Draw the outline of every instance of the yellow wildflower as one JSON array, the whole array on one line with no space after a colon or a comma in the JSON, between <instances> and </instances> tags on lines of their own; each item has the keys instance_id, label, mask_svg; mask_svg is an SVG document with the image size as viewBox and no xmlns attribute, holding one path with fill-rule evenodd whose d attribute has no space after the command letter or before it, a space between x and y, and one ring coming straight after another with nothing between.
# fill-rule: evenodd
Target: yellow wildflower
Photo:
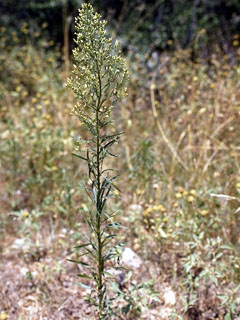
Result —
<instances>
[{"instance_id":1,"label":"yellow wildflower","mask_svg":"<svg viewBox=\"0 0 240 320\"><path fill-rule=\"evenodd\" d=\"M119 191L118 190L114 190L113 193L115 196L119 196Z\"/></svg>"},{"instance_id":2,"label":"yellow wildflower","mask_svg":"<svg viewBox=\"0 0 240 320\"><path fill-rule=\"evenodd\" d=\"M194 201L194 198L191 194L189 197L188 195L187 201L191 203Z\"/></svg>"},{"instance_id":3,"label":"yellow wildflower","mask_svg":"<svg viewBox=\"0 0 240 320\"><path fill-rule=\"evenodd\" d=\"M44 117L45 119L50 120L51 119L51 115L49 114L45 114Z\"/></svg>"},{"instance_id":4,"label":"yellow wildflower","mask_svg":"<svg viewBox=\"0 0 240 320\"><path fill-rule=\"evenodd\" d=\"M205 216L209 214L209 211L205 209L204 209L200 211L200 214L203 216Z\"/></svg>"},{"instance_id":5,"label":"yellow wildflower","mask_svg":"<svg viewBox=\"0 0 240 320\"><path fill-rule=\"evenodd\" d=\"M43 30L44 29L47 28L48 24L47 22L43 22L41 26Z\"/></svg>"},{"instance_id":6,"label":"yellow wildflower","mask_svg":"<svg viewBox=\"0 0 240 320\"><path fill-rule=\"evenodd\" d=\"M238 46L239 44L239 40L234 40L233 42L233 46Z\"/></svg>"},{"instance_id":7,"label":"yellow wildflower","mask_svg":"<svg viewBox=\"0 0 240 320\"><path fill-rule=\"evenodd\" d=\"M7 313L1 313L0 316L0 320L4 320L8 319L8 317Z\"/></svg>"},{"instance_id":8,"label":"yellow wildflower","mask_svg":"<svg viewBox=\"0 0 240 320\"><path fill-rule=\"evenodd\" d=\"M159 205L158 208L159 211L162 212L166 212L166 209L163 205Z\"/></svg>"},{"instance_id":9,"label":"yellow wildflower","mask_svg":"<svg viewBox=\"0 0 240 320\"><path fill-rule=\"evenodd\" d=\"M240 183L239 181L236 185L236 188L240 189Z\"/></svg>"},{"instance_id":10,"label":"yellow wildflower","mask_svg":"<svg viewBox=\"0 0 240 320\"><path fill-rule=\"evenodd\" d=\"M57 167L56 166L52 166L51 169L51 171L57 171Z\"/></svg>"},{"instance_id":11,"label":"yellow wildflower","mask_svg":"<svg viewBox=\"0 0 240 320\"><path fill-rule=\"evenodd\" d=\"M152 91L153 90L156 88L155 84L152 83L150 87L151 87Z\"/></svg>"},{"instance_id":12,"label":"yellow wildflower","mask_svg":"<svg viewBox=\"0 0 240 320\"><path fill-rule=\"evenodd\" d=\"M192 189L190 192L190 193L192 196L196 196L196 190Z\"/></svg>"},{"instance_id":13,"label":"yellow wildflower","mask_svg":"<svg viewBox=\"0 0 240 320\"><path fill-rule=\"evenodd\" d=\"M143 212L143 216L145 217L149 216L152 210L152 208L150 207L148 208Z\"/></svg>"},{"instance_id":14,"label":"yellow wildflower","mask_svg":"<svg viewBox=\"0 0 240 320\"><path fill-rule=\"evenodd\" d=\"M140 249L141 247L139 243L136 243L134 246L134 250L136 250L136 251Z\"/></svg>"},{"instance_id":15,"label":"yellow wildflower","mask_svg":"<svg viewBox=\"0 0 240 320\"><path fill-rule=\"evenodd\" d=\"M48 100L44 100L44 102L46 106L50 105L50 101Z\"/></svg>"},{"instance_id":16,"label":"yellow wildflower","mask_svg":"<svg viewBox=\"0 0 240 320\"><path fill-rule=\"evenodd\" d=\"M184 192L184 188L181 186L178 187L178 192L183 193Z\"/></svg>"},{"instance_id":17,"label":"yellow wildflower","mask_svg":"<svg viewBox=\"0 0 240 320\"><path fill-rule=\"evenodd\" d=\"M141 189L137 189L136 192L137 195L141 195L142 191Z\"/></svg>"},{"instance_id":18,"label":"yellow wildflower","mask_svg":"<svg viewBox=\"0 0 240 320\"><path fill-rule=\"evenodd\" d=\"M23 210L25 211L21 211L23 212L21 213L22 217L26 218L30 215L28 211L27 210Z\"/></svg>"},{"instance_id":19,"label":"yellow wildflower","mask_svg":"<svg viewBox=\"0 0 240 320\"><path fill-rule=\"evenodd\" d=\"M176 195L175 195L177 199L181 199L182 198L182 194L180 193L176 193Z\"/></svg>"}]
</instances>

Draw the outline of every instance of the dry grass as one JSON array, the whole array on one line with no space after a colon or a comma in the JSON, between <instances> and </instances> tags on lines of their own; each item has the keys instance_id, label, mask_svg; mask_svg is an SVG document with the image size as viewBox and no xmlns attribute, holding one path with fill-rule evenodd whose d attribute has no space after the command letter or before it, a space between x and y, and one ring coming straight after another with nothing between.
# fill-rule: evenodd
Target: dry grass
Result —
<instances>
[{"instance_id":1,"label":"dry grass","mask_svg":"<svg viewBox=\"0 0 240 320\"><path fill-rule=\"evenodd\" d=\"M113 207L121 207L120 219L129 229L124 235L129 246L144 259L144 270L135 270L132 277L140 282L143 272L146 279L153 279L161 297L164 288L169 285L176 293L176 305L169 308L185 318L194 319L190 312L198 312L198 319L212 319L214 314L221 320L230 310L229 301L222 306L216 294L228 296L237 304L237 294L231 293L240 279L239 230L240 224L238 211L240 186L239 150L240 70L238 66L231 68L227 58L216 51L209 59L209 66L204 62L192 63L189 51L181 51L159 57L155 67L147 68L140 55L129 56L129 70L131 74L128 97L115 112L115 125L126 133L119 146L122 155L117 162L122 174L119 181L122 192L120 204L113 203ZM73 146L72 137L79 132L84 136L84 130L69 113L73 104L71 93L65 89L60 53L56 55L39 42L40 50L27 43L21 48L14 43L0 53L2 69L0 78L1 190L1 233L3 244L1 251L1 295L0 310L11 319L84 319L84 314L92 312L83 300L84 291L76 286L76 268L67 262L74 242L83 240L85 229L81 213L88 210L88 199L77 184L83 181L84 171L77 160L71 157ZM161 299L142 312L142 319L165 319L160 311L167 307ZM24 239L30 244L24 248L14 248L15 239ZM185 307L180 297L189 302L194 296L198 297L193 305ZM234 198L212 197L211 194L224 194ZM237 306L231 319L236 319L240 312ZM21 274L21 268L27 268L31 271L26 275ZM208 271L208 276L198 277L204 269ZM133 313L129 319L141 319ZM165 318L172 319L168 313ZM239 51L235 56L239 60ZM217 253L223 254L216 258Z\"/></svg>"}]
</instances>

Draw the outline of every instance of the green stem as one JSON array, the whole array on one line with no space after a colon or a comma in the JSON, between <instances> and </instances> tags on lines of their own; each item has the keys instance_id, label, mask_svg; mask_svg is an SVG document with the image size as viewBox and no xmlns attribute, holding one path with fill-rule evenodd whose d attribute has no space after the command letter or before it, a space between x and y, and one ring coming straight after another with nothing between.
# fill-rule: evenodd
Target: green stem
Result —
<instances>
[{"instance_id":1,"label":"green stem","mask_svg":"<svg viewBox=\"0 0 240 320\"><path fill-rule=\"evenodd\" d=\"M101 227L101 206L100 199L101 177L101 172L100 147L101 143L100 143L99 120L99 111L101 104L101 90L102 92L101 86L101 82L100 71L97 63L98 74L99 84L99 95L97 108L96 113L96 126L97 142L97 146L96 150L97 154L97 201L96 205L97 215L97 231L98 253L98 285L97 283L98 289L98 319L100 320L102 319L103 299L103 265L102 250Z\"/></svg>"},{"instance_id":2,"label":"green stem","mask_svg":"<svg viewBox=\"0 0 240 320\"><path fill-rule=\"evenodd\" d=\"M101 216L99 199L100 187L101 182L100 179L100 141L99 137L98 116L98 109L96 114L97 134L97 201L96 205L97 213L97 231L98 251L98 319L100 320L102 317L102 250L101 231Z\"/></svg>"}]
</instances>

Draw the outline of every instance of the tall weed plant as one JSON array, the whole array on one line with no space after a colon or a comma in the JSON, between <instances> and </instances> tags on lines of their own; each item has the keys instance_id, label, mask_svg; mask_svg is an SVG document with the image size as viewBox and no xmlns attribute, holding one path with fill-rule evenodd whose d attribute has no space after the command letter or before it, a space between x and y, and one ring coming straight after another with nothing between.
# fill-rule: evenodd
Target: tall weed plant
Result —
<instances>
[{"instance_id":1,"label":"tall weed plant","mask_svg":"<svg viewBox=\"0 0 240 320\"><path fill-rule=\"evenodd\" d=\"M78 246L82 251L81 256L88 255L88 262L81 260L70 260L87 268L91 272L78 275L82 278L92 280L95 284L95 289L91 289L89 301L94 303L97 309L97 319L110 319L111 313L107 290L107 281L106 264L111 260L115 260L119 255L119 247L121 243L113 244L112 242L115 237L114 231L121 226L112 220L116 213L106 211L106 203L109 198L115 196L118 190L115 181L119 174L116 170L105 166L107 157L117 157L111 150L113 145L118 142L121 133L115 131L111 118L111 114L119 99L126 95L126 84L128 73L124 66L124 60L120 54L118 43L107 37L105 27L107 22L102 20L100 15L94 12L93 7L89 4L83 4L76 21L76 47L73 52L75 63L73 67L73 75L68 80L68 85L75 93L77 100L73 113L89 131L89 136L88 140L79 139L77 148L79 152L73 155L86 162L88 169L89 182L86 190L94 206L94 210L90 211L85 218L89 229L89 236L87 242Z\"/></svg>"}]
</instances>

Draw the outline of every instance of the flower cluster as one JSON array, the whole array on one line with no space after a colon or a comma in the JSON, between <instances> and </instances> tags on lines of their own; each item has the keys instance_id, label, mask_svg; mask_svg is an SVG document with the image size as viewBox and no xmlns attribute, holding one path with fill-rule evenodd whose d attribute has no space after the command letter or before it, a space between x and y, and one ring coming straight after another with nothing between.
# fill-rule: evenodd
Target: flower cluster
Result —
<instances>
[{"instance_id":1,"label":"flower cluster","mask_svg":"<svg viewBox=\"0 0 240 320\"><path fill-rule=\"evenodd\" d=\"M79 12L79 16L76 19L76 37L75 41L77 46L73 53L75 61L73 73L72 77L68 79L68 85L74 92L78 100L78 102L73 109L73 113L94 133L95 121L97 111L99 114L99 122L101 128L109 123L109 119L112 109L116 102L126 94L126 88L125 84L128 77L128 73L124 66L124 59L120 56L120 52L117 41L114 43L112 39L107 37L105 27L107 22L102 20L100 14L93 12L93 7L89 4L84 4Z\"/></svg>"}]
</instances>

